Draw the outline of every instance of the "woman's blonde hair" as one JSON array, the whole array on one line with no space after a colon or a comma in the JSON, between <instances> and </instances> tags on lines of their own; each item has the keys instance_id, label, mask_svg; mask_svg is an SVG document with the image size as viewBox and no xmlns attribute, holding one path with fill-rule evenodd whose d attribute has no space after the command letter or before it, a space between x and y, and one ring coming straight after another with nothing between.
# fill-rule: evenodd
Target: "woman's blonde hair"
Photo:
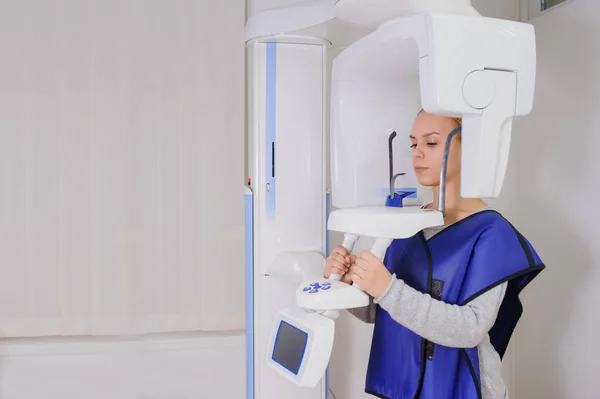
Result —
<instances>
[{"instance_id":1,"label":"woman's blonde hair","mask_svg":"<svg viewBox=\"0 0 600 399\"><path fill-rule=\"evenodd\" d=\"M453 120L457 125L457 127L462 127L462 118L454 117L449 117L449 119ZM421 108L418 114L425 112L424 109Z\"/></svg>"}]
</instances>

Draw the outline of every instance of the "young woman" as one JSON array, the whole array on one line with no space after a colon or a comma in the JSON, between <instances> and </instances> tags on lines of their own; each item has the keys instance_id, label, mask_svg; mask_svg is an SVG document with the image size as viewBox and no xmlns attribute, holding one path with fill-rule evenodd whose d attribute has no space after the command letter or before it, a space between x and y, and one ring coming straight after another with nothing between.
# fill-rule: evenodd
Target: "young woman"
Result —
<instances>
[{"instance_id":1,"label":"young woman","mask_svg":"<svg viewBox=\"0 0 600 399\"><path fill-rule=\"evenodd\" d=\"M531 245L509 222L480 199L465 199L460 196L461 137L459 133L452 138L447 168L444 226L426 229L408 239L394 241L389 247L383 262L368 251L352 256L341 246L334 249L327 259L324 272L326 278L332 273L343 274L343 282L355 282L371 296L371 304L365 308L349 309L350 313L366 323L375 323L366 381L366 392L383 399L486 399L507 398L507 391L501 373L501 359L523 310L518 294L545 267ZM437 209L441 169L445 144L450 132L461 127L461 120L429 114L421 111L416 119L410 136L413 166L420 185L433 187L434 201L425 207Z\"/></svg>"}]
</instances>

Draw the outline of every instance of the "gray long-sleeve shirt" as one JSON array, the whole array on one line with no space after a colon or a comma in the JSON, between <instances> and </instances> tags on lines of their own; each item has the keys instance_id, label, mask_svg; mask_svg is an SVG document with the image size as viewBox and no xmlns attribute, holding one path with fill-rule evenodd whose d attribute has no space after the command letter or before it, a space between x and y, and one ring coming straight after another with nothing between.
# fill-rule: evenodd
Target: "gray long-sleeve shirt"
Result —
<instances>
[{"instance_id":1,"label":"gray long-sleeve shirt","mask_svg":"<svg viewBox=\"0 0 600 399\"><path fill-rule=\"evenodd\" d=\"M436 344L449 347L464 348L478 347L482 394L483 399L502 399L507 397L507 391L501 372L502 367L500 358L490 341L489 332L495 321L506 291L507 283L502 284L483 294L466 305L462 306L448 304L434 299L429 294L424 294L407 285L394 275L386 291L377 299L371 298L368 307L348 309L349 313L366 323L375 323L376 305L388 312L393 319L418 335ZM445 227L437 227L424 230L425 238L429 239Z\"/></svg>"}]
</instances>

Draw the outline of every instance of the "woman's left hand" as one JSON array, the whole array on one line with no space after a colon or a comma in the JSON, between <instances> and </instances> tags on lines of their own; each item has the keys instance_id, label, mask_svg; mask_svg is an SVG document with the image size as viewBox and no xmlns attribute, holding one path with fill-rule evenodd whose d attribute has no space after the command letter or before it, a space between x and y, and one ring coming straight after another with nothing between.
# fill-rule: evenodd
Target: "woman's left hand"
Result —
<instances>
[{"instance_id":1,"label":"woman's left hand","mask_svg":"<svg viewBox=\"0 0 600 399\"><path fill-rule=\"evenodd\" d=\"M380 259L368 251L363 251L358 256L354 264L351 269L352 279L360 288L376 299L380 297L387 288L391 280L392 276Z\"/></svg>"}]
</instances>

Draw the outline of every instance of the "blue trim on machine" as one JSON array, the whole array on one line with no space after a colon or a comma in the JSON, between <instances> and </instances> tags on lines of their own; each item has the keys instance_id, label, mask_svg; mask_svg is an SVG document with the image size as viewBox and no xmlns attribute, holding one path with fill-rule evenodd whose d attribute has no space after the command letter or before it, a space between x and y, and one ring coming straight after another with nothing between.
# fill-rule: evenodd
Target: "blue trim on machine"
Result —
<instances>
[{"instance_id":1,"label":"blue trim on machine","mask_svg":"<svg viewBox=\"0 0 600 399\"><path fill-rule=\"evenodd\" d=\"M328 365L325 376L325 399L329 399L330 395L330 366ZM330 252L330 236L329 231L326 226L325 232L326 240L326 246L325 250L326 252L325 256L327 257ZM326 194L326 211L325 215L327 221L330 213L330 194Z\"/></svg>"},{"instance_id":2,"label":"blue trim on machine","mask_svg":"<svg viewBox=\"0 0 600 399\"><path fill-rule=\"evenodd\" d=\"M276 141L276 107L277 95L276 91L277 75L277 43L266 43L266 78L265 109L266 113L265 118L265 180L267 188L266 195L266 215L268 219L272 219L275 215L276 183L275 167Z\"/></svg>"},{"instance_id":3,"label":"blue trim on machine","mask_svg":"<svg viewBox=\"0 0 600 399\"><path fill-rule=\"evenodd\" d=\"M246 399L254 399L254 292L253 237L253 196L250 192L245 195L245 289L246 343Z\"/></svg>"},{"instance_id":4,"label":"blue trim on machine","mask_svg":"<svg viewBox=\"0 0 600 399\"><path fill-rule=\"evenodd\" d=\"M398 188L394 188L396 193L402 192L407 193L411 193L405 198L409 198L414 199L418 198L417 193L417 188L415 187L402 187ZM382 188L378 191L383 198L387 198L389 195L389 188Z\"/></svg>"},{"instance_id":5,"label":"blue trim on machine","mask_svg":"<svg viewBox=\"0 0 600 399\"><path fill-rule=\"evenodd\" d=\"M412 187L410 188L398 188L394 191L399 192L406 192L406 193L410 192L413 193L409 195L404 198L417 198L417 189L416 187Z\"/></svg>"}]
</instances>

